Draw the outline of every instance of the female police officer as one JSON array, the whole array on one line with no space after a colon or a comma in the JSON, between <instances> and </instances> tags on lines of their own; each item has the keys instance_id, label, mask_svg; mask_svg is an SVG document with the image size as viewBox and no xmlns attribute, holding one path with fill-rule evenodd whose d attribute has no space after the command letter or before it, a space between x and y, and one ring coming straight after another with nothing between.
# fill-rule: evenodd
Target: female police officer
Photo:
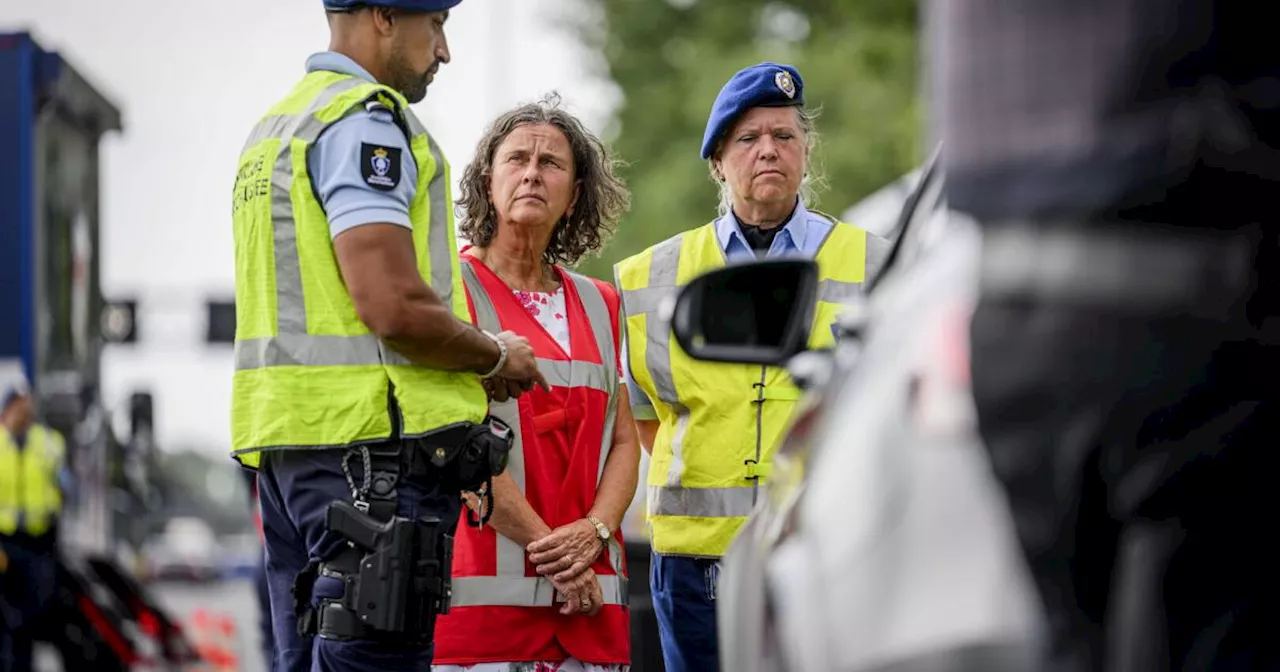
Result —
<instances>
[{"instance_id":1,"label":"female police officer","mask_svg":"<svg viewBox=\"0 0 1280 672\"><path fill-rule=\"evenodd\" d=\"M615 271L623 302L632 406L643 445L653 453L648 476L648 507L653 553L651 587L668 671L717 671L715 596L718 561L751 510L760 481L768 476L771 455L801 396L783 369L695 362L674 346L669 328L656 314L661 300L690 278L736 259L794 254L815 258L820 267L822 289L810 345L819 348L833 343L832 323L845 299L861 291L862 283L887 252L887 242L808 208L801 195L812 179L809 163L815 139L812 116L805 108L801 76L793 67L765 62L739 71L723 86L712 107L700 152L721 192L721 215L709 224L681 233L617 264Z\"/></svg>"},{"instance_id":2,"label":"female police officer","mask_svg":"<svg viewBox=\"0 0 1280 672\"><path fill-rule=\"evenodd\" d=\"M482 376L512 395L544 384L527 340L510 333L490 335L470 325L456 254L446 160L408 106L422 99L439 65L450 60L443 26L456 0L325 0L332 36L330 51L312 56L303 80L258 122L242 152L233 195L237 320L232 412L234 454L244 465L260 469L261 502L278 670L428 670L434 617L448 598L441 571L463 488L475 489L475 476L458 470L475 445L491 446Z\"/></svg>"}]
</instances>

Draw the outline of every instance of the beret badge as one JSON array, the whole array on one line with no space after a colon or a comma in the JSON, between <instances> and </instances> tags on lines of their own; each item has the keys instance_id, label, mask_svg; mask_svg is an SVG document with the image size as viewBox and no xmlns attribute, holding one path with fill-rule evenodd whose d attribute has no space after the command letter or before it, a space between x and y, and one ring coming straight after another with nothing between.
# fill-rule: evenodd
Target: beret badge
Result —
<instances>
[{"instance_id":1,"label":"beret badge","mask_svg":"<svg viewBox=\"0 0 1280 672\"><path fill-rule=\"evenodd\" d=\"M784 70L779 70L774 77L774 81L776 85L788 99L793 99L796 93L795 83L790 74Z\"/></svg>"}]
</instances>

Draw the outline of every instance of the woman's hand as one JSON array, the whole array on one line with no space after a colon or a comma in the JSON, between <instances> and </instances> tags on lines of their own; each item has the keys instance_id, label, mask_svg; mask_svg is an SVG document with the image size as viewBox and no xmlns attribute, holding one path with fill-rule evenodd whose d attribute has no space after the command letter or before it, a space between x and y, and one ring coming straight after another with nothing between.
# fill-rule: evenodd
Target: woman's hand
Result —
<instances>
[{"instance_id":1,"label":"woman's hand","mask_svg":"<svg viewBox=\"0 0 1280 672\"><path fill-rule=\"evenodd\" d=\"M595 527L588 520L582 519L555 529L548 535L531 543L527 548L530 561L534 564L539 575L548 577L554 582L564 582L588 570L603 550L604 546L598 535Z\"/></svg>"},{"instance_id":2,"label":"woman's hand","mask_svg":"<svg viewBox=\"0 0 1280 672\"><path fill-rule=\"evenodd\" d=\"M562 582L552 579L552 584L557 592L565 596L566 600L559 610L562 615L572 615L576 613L591 616L598 614L603 605L602 591L597 575L590 568L567 581Z\"/></svg>"}]
</instances>

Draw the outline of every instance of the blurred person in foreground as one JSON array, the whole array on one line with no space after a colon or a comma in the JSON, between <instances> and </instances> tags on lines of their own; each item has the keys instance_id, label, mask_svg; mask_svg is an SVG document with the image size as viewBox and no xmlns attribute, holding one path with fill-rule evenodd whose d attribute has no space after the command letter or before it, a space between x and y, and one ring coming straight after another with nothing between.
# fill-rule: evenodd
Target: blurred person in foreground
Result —
<instances>
[{"instance_id":1,"label":"blurred person in foreground","mask_svg":"<svg viewBox=\"0 0 1280 672\"><path fill-rule=\"evenodd\" d=\"M28 672L33 669L33 645L42 620L56 592L57 539L56 530L63 500L60 484L60 473L65 467L65 443L59 433L36 422L36 412L29 385L22 373L0 371L0 672Z\"/></svg>"},{"instance_id":2,"label":"blurred person in foreground","mask_svg":"<svg viewBox=\"0 0 1280 672\"><path fill-rule=\"evenodd\" d=\"M232 410L232 454L258 475L278 670L422 670L430 666L435 617L448 605L448 556L464 490L476 490L504 467L511 432L488 418L483 378L512 396L544 383L527 339L511 333L489 334L470 324L456 250L447 161L409 106L421 100L440 65L451 60L444 26L457 0L325 0L331 48L310 58L303 79L257 123L243 149L233 191L237 324ZM412 568L405 572L361 571L374 566Z\"/></svg>"},{"instance_id":3,"label":"blurred person in foreground","mask_svg":"<svg viewBox=\"0 0 1280 672\"><path fill-rule=\"evenodd\" d=\"M981 433L1011 503L1014 521L1050 620L1044 670L1272 670L1280 668L1280 575L1271 537L1280 504L1273 487L1280 470L1277 333L1277 194L1280 189L1280 45L1273 38L1265 4L1159 0L1012 2L949 0L930 3L937 130L944 147L950 206L981 221L984 233L980 299L972 320L972 377Z\"/></svg>"},{"instance_id":4,"label":"blurred person in foreground","mask_svg":"<svg viewBox=\"0 0 1280 672\"><path fill-rule=\"evenodd\" d=\"M620 524L636 490L640 449L619 369L619 297L611 285L564 269L599 249L629 205L629 196L601 142L552 98L520 106L500 116L481 140L462 180L463 234L473 245L463 249L462 268L473 318L480 327L494 331L509 330L528 337L550 388L510 400L501 388L492 389L491 413L518 430L509 470L494 480L492 498L477 497L467 515L493 516L485 528L460 527L453 558L453 599L450 613L437 621L437 672L503 672L528 666L565 672L620 672L630 667L630 632L626 573Z\"/></svg>"},{"instance_id":5,"label":"blurred person in foreground","mask_svg":"<svg viewBox=\"0 0 1280 672\"><path fill-rule=\"evenodd\" d=\"M617 264L615 269L626 321L628 387L642 444L653 453L648 478L648 507L653 555L650 581L668 672L714 672L718 667L715 603L720 559L752 510L760 482L769 476L772 455L802 396L783 368L696 362L675 345L669 326L658 315L662 299L698 275L736 260L794 255L817 260L823 291L817 305L809 346L819 348L834 345L833 324L845 301L858 294L888 252L888 242L808 207L804 193L815 178L810 164L816 138L812 112L805 105L803 80L794 67L766 62L743 69L729 79L713 103L700 151L721 194L720 216L709 224L681 233Z\"/></svg>"}]
</instances>

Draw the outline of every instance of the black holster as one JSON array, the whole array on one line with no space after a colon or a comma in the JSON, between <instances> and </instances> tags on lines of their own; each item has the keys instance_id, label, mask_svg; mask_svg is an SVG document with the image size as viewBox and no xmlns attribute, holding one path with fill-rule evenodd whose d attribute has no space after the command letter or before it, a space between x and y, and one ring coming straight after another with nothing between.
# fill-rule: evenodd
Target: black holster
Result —
<instances>
[{"instance_id":1,"label":"black holster","mask_svg":"<svg viewBox=\"0 0 1280 672\"><path fill-rule=\"evenodd\" d=\"M477 491L487 484L505 469L514 438L512 430L496 419L488 418L483 424L460 424L424 437L367 447L369 467L367 492L353 492L354 502L339 501L330 504L326 512L327 531L343 543L331 558L311 564L294 579L294 603L300 633L338 640L362 639L402 642L430 642L436 615L447 613L450 599L450 575L453 540L447 533L455 523L430 516L414 520L396 516L398 484L402 477L436 481L447 491ZM312 607L313 585L319 576L342 581L343 592L340 598L323 598Z\"/></svg>"},{"instance_id":2,"label":"black holster","mask_svg":"<svg viewBox=\"0 0 1280 672\"><path fill-rule=\"evenodd\" d=\"M415 441L403 441L352 449L368 451L368 491L353 493L354 502L336 501L326 509L327 534L340 544L331 557L310 563L295 579L293 590L299 633L338 640L360 640L428 643L432 636L435 616L448 610L452 539L447 533L454 523L430 516L414 520L396 516L399 483L402 478L429 481L439 477ZM313 586L319 577L339 580L343 588L340 598L322 598L313 606ZM357 481L366 479L363 466L359 467Z\"/></svg>"},{"instance_id":3,"label":"black holster","mask_svg":"<svg viewBox=\"0 0 1280 672\"><path fill-rule=\"evenodd\" d=\"M336 599L321 599L315 613L317 634L326 639L393 639L397 641L429 641L434 628L435 615L447 612L449 597L449 573L452 539L442 531L442 521L435 516L412 520L396 516L381 523L349 502L339 501L329 505L326 517L328 529L347 542L333 559L319 564L318 575L339 580L343 583L343 595Z\"/></svg>"}]
</instances>

